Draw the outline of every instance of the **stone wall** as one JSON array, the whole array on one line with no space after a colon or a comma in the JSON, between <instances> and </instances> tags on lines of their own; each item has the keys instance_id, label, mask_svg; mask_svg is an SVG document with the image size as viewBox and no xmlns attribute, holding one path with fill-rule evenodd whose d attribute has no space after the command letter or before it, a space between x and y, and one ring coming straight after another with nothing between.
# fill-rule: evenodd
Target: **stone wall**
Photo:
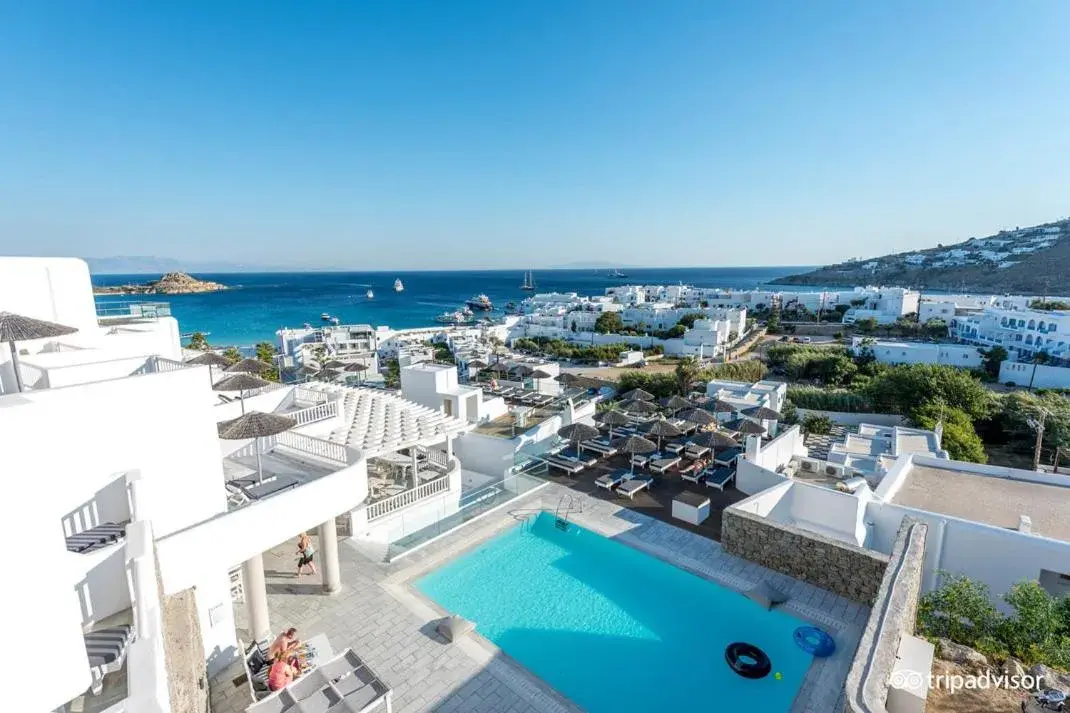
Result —
<instances>
[{"instance_id":1,"label":"stone wall","mask_svg":"<svg viewBox=\"0 0 1070 713\"><path fill-rule=\"evenodd\" d=\"M165 657L167 665L171 709L172 713L203 713L208 710L208 686L202 639L194 589L190 588L172 595L161 597Z\"/></svg>"},{"instance_id":2,"label":"stone wall","mask_svg":"<svg viewBox=\"0 0 1070 713\"><path fill-rule=\"evenodd\" d=\"M725 551L855 601L871 606L875 600L889 560L887 555L733 508L728 508L723 511L721 543Z\"/></svg>"},{"instance_id":3,"label":"stone wall","mask_svg":"<svg viewBox=\"0 0 1070 713\"><path fill-rule=\"evenodd\" d=\"M917 609L922 584L927 524L908 517L901 524L889 563L846 680L845 713L885 713L890 681L902 636L914 634Z\"/></svg>"}]
</instances>

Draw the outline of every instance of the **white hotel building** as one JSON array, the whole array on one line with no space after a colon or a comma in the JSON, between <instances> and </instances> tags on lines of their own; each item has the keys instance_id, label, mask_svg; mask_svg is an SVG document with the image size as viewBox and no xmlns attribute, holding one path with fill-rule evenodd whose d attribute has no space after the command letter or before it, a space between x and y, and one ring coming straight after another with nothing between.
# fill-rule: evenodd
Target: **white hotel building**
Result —
<instances>
[{"instance_id":1,"label":"white hotel building","mask_svg":"<svg viewBox=\"0 0 1070 713\"><path fill-rule=\"evenodd\" d=\"M982 347L1002 346L1007 350L1012 361L1030 361L1039 352L1044 352L1057 361L1070 359L1070 313L1025 309L1011 309L1000 307L988 307L979 315L956 316L949 323L949 334L961 342Z\"/></svg>"},{"instance_id":2,"label":"white hotel building","mask_svg":"<svg viewBox=\"0 0 1070 713\"><path fill-rule=\"evenodd\" d=\"M19 391L8 345L0 352L0 433L13 575L27 585L9 588L8 633L18 643L19 681L6 694L10 711L159 712L206 709L209 679L239 655L234 608L245 607L250 631L260 641L271 634L262 554L308 530L318 536L316 561L326 593L340 588L338 531L349 531L351 546L368 547L385 556L395 540L404 536L418 547L422 526L462 519L469 502L507 501L527 488L518 445L541 440L540 429L513 428L506 438L473 436L467 450L496 471L463 470L453 446L483 421L514 420L497 399L484 403L481 394L429 372L430 386L416 367L408 380L421 403L388 392L323 384L267 387L254 395L213 391L221 375L212 368L182 363L178 326L164 303L95 305L87 265L76 259L0 258L0 310L77 329L69 336L16 342L23 390ZM252 410L293 418L297 425L275 436L242 440L220 440L216 426ZM593 402L577 410L567 398L564 407L538 425L549 434L572 419L593 415ZM196 700L176 704L173 691L184 690Z\"/></svg>"}]
</instances>

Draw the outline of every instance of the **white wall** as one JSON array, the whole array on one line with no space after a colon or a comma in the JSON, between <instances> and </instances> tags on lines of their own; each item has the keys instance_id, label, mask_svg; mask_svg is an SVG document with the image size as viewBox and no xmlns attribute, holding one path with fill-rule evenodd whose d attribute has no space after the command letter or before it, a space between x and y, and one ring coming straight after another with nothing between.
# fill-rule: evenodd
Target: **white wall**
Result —
<instances>
[{"instance_id":1,"label":"white wall","mask_svg":"<svg viewBox=\"0 0 1070 713\"><path fill-rule=\"evenodd\" d=\"M508 470L513 467L517 445L514 440L475 432L468 432L454 439L454 453L466 470L473 470L497 477L503 477Z\"/></svg>"},{"instance_id":2,"label":"white wall","mask_svg":"<svg viewBox=\"0 0 1070 713\"><path fill-rule=\"evenodd\" d=\"M857 426L863 423L884 426L895 426L904 425L907 421L906 417L896 414L859 413L849 412L840 412L798 408L797 417L801 420L809 416L826 416L836 424Z\"/></svg>"},{"instance_id":3,"label":"white wall","mask_svg":"<svg viewBox=\"0 0 1070 713\"><path fill-rule=\"evenodd\" d=\"M1033 388L1070 388L1070 368L1026 363L1018 363L1007 360L1002 362L999 374L999 382L1004 384L1013 383L1019 386L1027 386L1032 383Z\"/></svg>"}]
</instances>

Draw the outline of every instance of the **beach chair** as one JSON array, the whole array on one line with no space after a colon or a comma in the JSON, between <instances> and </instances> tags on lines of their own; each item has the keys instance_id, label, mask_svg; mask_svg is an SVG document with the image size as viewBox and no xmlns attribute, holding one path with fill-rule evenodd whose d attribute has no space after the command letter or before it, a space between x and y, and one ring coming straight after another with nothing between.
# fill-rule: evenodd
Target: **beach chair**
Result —
<instances>
[{"instance_id":1,"label":"beach chair","mask_svg":"<svg viewBox=\"0 0 1070 713\"><path fill-rule=\"evenodd\" d=\"M687 444L679 441L670 441L663 444L663 450L673 453L675 455L680 455L685 448Z\"/></svg>"},{"instance_id":2,"label":"beach chair","mask_svg":"<svg viewBox=\"0 0 1070 713\"><path fill-rule=\"evenodd\" d=\"M679 464L681 461L680 457L676 456L672 456L651 460L649 463L650 470L662 474L671 468Z\"/></svg>"},{"instance_id":3,"label":"beach chair","mask_svg":"<svg viewBox=\"0 0 1070 713\"><path fill-rule=\"evenodd\" d=\"M706 487L711 487L723 491L728 484L734 481L735 474L735 470L727 467L719 467L712 469L706 469L705 481Z\"/></svg>"},{"instance_id":4,"label":"beach chair","mask_svg":"<svg viewBox=\"0 0 1070 713\"><path fill-rule=\"evenodd\" d=\"M680 476L682 480L698 484L705 476L705 465L695 461L679 469Z\"/></svg>"},{"instance_id":5,"label":"beach chair","mask_svg":"<svg viewBox=\"0 0 1070 713\"><path fill-rule=\"evenodd\" d=\"M557 456L573 461L577 462L587 467L593 466L598 462L598 458L590 453L582 453L575 447L570 446L556 453Z\"/></svg>"},{"instance_id":6,"label":"beach chair","mask_svg":"<svg viewBox=\"0 0 1070 713\"><path fill-rule=\"evenodd\" d=\"M652 486L654 479L650 476L640 474L636 474L618 486L616 492L623 495L631 499L641 491Z\"/></svg>"},{"instance_id":7,"label":"beach chair","mask_svg":"<svg viewBox=\"0 0 1070 713\"><path fill-rule=\"evenodd\" d=\"M631 464L637 467L642 468L647 466L651 459L650 457L637 454L633 454L631 460Z\"/></svg>"},{"instance_id":8,"label":"beach chair","mask_svg":"<svg viewBox=\"0 0 1070 713\"><path fill-rule=\"evenodd\" d=\"M94 551L125 538L125 529L127 522L120 523L106 522L65 538L66 542L66 548L69 552L80 553L85 553Z\"/></svg>"},{"instance_id":9,"label":"beach chair","mask_svg":"<svg viewBox=\"0 0 1070 713\"><path fill-rule=\"evenodd\" d=\"M132 640L133 628L130 624L87 633L83 636L89 664L92 683L90 687L93 695L99 695L103 688L103 679L108 674L120 670L124 664L127 651Z\"/></svg>"},{"instance_id":10,"label":"beach chair","mask_svg":"<svg viewBox=\"0 0 1070 713\"><path fill-rule=\"evenodd\" d=\"M608 457L616 454L617 450L602 439L591 439L593 440L583 442L582 447L586 450L590 450L595 452L604 457Z\"/></svg>"},{"instance_id":11,"label":"beach chair","mask_svg":"<svg viewBox=\"0 0 1070 713\"><path fill-rule=\"evenodd\" d=\"M553 468L564 471L570 475L574 475L582 471L585 466L578 462L554 455L542 456L543 461Z\"/></svg>"},{"instance_id":12,"label":"beach chair","mask_svg":"<svg viewBox=\"0 0 1070 713\"><path fill-rule=\"evenodd\" d=\"M741 448L729 448L719 451L714 457L714 463L718 465L729 466L733 465L737 459L741 456L742 452Z\"/></svg>"},{"instance_id":13,"label":"beach chair","mask_svg":"<svg viewBox=\"0 0 1070 713\"><path fill-rule=\"evenodd\" d=\"M621 469L598 477L595 482L598 487L611 490L630 478L630 473L626 470Z\"/></svg>"},{"instance_id":14,"label":"beach chair","mask_svg":"<svg viewBox=\"0 0 1070 713\"><path fill-rule=\"evenodd\" d=\"M691 443L688 443L683 452L684 457L692 460L696 460L704 457L710 453L710 447L702 446Z\"/></svg>"}]
</instances>

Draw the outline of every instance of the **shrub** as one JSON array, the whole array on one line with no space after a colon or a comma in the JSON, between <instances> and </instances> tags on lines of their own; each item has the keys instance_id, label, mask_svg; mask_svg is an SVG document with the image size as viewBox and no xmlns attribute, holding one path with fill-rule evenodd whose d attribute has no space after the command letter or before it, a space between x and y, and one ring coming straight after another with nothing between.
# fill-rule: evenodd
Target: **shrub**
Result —
<instances>
[{"instance_id":1,"label":"shrub","mask_svg":"<svg viewBox=\"0 0 1070 713\"><path fill-rule=\"evenodd\" d=\"M1000 617L995 607L991 602L987 585L960 575L948 575L948 579L940 588L926 594L920 599L918 607L918 629L927 636L947 638L957 643L973 647L982 639L995 636Z\"/></svg>"},{"instance_id":2,"label":"shrub","mask_svg":"<svg viewBox=\"0 0 1070 713\"><path fill-rule=\"evenodd\" d=\"M768 370L760 360L754 359L712 365L697 371L696 378L702 380L718 379L751 382L755 382L764 378Z\"/></svg>"},{"instance_id":3,"label":"shrub","mask_svg":"<svg viewBox=\"0 0 1070 713\"><path fill-rule=\"evenodd\" d=\"M829 434L832 430L833 422L826 416L809 415L805 418L802 425L804 430L808 433L819 435Z\"/></svg>"},{"instance_id":4,"label":"shrub","mask_svg":"<svg viewBox=\"0 0 1070 713\"><path fill-rule=\"evenodd\" d=\"M805 409L857 413L869 412L869 406L864 397L854 392L845 390L831 390L818 387L806 386L790 386L787 391L787 399L797 407Z\"/></svg>"},{"instance_id":5,"label":"shrub","mask_svg":"<svg viewBox=\"0 0 1070 713\"><path fill-rule=\"evenodd\" d=\"M987 463L987 456L982 441L975 429L972 419L963 411L957 408L945 407L935 403L928 403L914 410L911 414L911 421L915 426L929 430L934 430L938 422L942 421L943 427L941 443L952 459L980 463Z\"/></svg>"}]
</instances>

